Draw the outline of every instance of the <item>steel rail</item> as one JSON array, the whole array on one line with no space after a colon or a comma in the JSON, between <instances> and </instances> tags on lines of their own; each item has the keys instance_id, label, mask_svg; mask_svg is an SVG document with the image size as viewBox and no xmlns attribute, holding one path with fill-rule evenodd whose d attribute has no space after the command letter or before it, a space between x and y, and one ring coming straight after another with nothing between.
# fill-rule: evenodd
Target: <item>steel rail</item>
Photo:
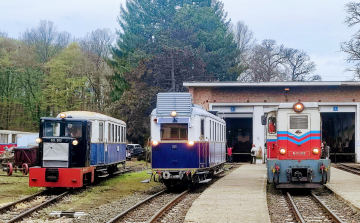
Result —
<instances>
[{"instance_id":1,"label":"steel rail","mask_svg":"<svg viewBox=\"0 0 360 223\"><path fill-rule=\"evenodd\" d=\"M337 222L338 223L344 223L335 213L330 210L328 206L324 203L312 192L311 191L311 195L317 200L317 202L321 204L321 205L331 217L333 221Z\"/></svg>"},{"instance_id":2,"label":"steel rail","mask_svg":"<svg viewBox=\"0 0 360 223\"><path fill-rule=\"evenodd\" d=\"M107 222L107 223L111 223L115 222L121 218L122 217L129 212L133 210L139 206L152 199L165 192L167 190L162 190L164 191L161 191L149 197L138 203L126 210L122 212L108 221Z\"/></svg>"},{"instance_id":3,"label":"steel rail","mask_svg":"<svg viewBox=\"0 0 360 223\"><path fill-rule=\"evenodd\" d=\"M29 210L25 212L24 212L8 221L7 223L15 222L16 221L21 219L27 215L30 214L35 211L51 202L52 202L62 197L67 194L69 193L67 191L63 193L45 202L40 204Z\"/></svg>"},{"instance_id":4,"label":"steel rail","mask_svg":"<svg viewBox=\"0 0 360 223\"><path fill-rule=\"evenodd\" d=\"M164 207L151 217L152 218L148 220L147 223L151 223L156 222L159 217L165 213L165 211L167 211L170 207L176 203L184 196L190 191L188 190L187 190L183 192L171 201L164 206Z\"/></svg>"},{"instance_id":5,"label":"steel rail","mask_svg":"<svg viewBox=\"0 0 360 223\"><path fill-rule=\"evenodd\" d=\"M34 197L41 195L43 193L45 193L45 189L44 191L39 192L35 194L31 195L16 201L10 203L1 207L0 206L0 211L1 213L4 209L11 208L9 207L13 206L18 203L31 199Z\"/></svg>"},{"instance_id":6,"label":"steel rail","mask_svg":"<svg viewBox=\"0 0 360 223\"><path fill-rule=\"evenodd\" d=\"M296 217L300 220L301 223L305 223L305 221L299 211L289 192L287 192L287 195L289 199L290 200L293 207L294 208Z\"/></svg>"},{"instance_id":7,"label":"steel rail","mask_svg":"<svg viewBox=\"0 0 360 223\"><path fill-rule=\"evenodd\" d=\"M360 170L357 168L346 165L341 163L342 164L336 164L336 166L335 167L342 170L356 174L360 175ZM355 170L356 169L358 170Z\"/></svg>"}]
</instances>

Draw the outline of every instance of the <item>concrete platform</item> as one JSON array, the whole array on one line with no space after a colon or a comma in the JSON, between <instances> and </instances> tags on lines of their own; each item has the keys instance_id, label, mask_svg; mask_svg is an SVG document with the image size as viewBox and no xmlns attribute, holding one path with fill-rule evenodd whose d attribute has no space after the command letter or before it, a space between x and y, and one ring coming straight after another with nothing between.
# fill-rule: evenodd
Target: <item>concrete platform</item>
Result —
<instances>
[{"instance_id":1,"label":"concrete platform","mask_svg":"<svg viewBox=\"0 0 360 223\"><path fill-rule=\"evenodd\" d=\"M193 204L186 215L185 222L215 222L253 222L270 223L270 219L268 211L266 193L266 166L263 164L249 165L251 164L245 164L228 175L215 183L205 191L199 197Z\"/></svg>"},{"instance_id":2,"label":"concrete platform","mask_svg":"<svg viewBox=\"0 0 360 223\"><path fill-rule=\"evenodd\" d=\"M331 175L330 182L324 185L333 191L336 194L348 202L353 206L358 209L360 209L360 176L332 167L331 170Z\"/></svg>"}]
</instances>

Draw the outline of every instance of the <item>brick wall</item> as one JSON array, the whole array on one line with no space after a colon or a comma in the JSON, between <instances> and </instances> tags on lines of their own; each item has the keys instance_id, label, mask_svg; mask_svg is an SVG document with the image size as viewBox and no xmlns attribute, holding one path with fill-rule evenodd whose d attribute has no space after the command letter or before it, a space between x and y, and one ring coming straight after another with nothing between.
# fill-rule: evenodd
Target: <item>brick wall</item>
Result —
<instances>
[{"instance_id":1,"label":"brick wall","mask_svg":"<svg viewBox=\"0 0 360 223\"><path fill-rule=\"evenodd\" d=\"M201 105L205 108L209 110L209 103L275 103L286 102L284 91L284 87L226 87L228 88L220 87L190 87L189 92L193 94L194 99L193 103ZM328 86L320 87L316 86L306 87L300 86L302 87L290 87L287 96L288 102L295 102L299 101L306 102L360 102L360 87L352 86Z\"/></svg>"}]
</instances>

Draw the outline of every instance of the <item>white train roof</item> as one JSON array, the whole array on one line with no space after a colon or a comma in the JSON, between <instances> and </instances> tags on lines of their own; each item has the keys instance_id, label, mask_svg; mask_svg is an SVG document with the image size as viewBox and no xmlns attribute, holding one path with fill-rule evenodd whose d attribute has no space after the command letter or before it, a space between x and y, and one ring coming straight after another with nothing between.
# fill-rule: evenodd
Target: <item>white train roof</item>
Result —
<instances>
[{"instance_id":1,"label":"white train roof","mask_svg":"<svg viewBox=\"0 0 360 223\"><path fill-rule=\"evenodd\" d=\"M126 126L126 124L124 121L105 115L100 113L87 111L67 111L61 113L65 113L67 117L70 116L72 116L72 118L81 119L95 120L104 121L108 121L124 125ZM57 118L60 118L60 114L59 115L58 113Z\"/></svg>"},{"instance_id":2,"label":"white train roof","mask_svg":"<svg viewBox=\"0 0 360 223\"><path fill-rule=\"evenodd\" d=\"M192 108L191 106L191 114L190 116L198 115L201 116L210 117L222 123L225 123L225 120L217 116L212 114L207 111L202 107L200 105L196 105L194 104ZM165 115L167 116L157 114L157 110L156 108L152 111L151 116L164 117L171 117L171 115ZM189 115L179 115L176 117L189 117Z\"/></svg>"}]
</instances>

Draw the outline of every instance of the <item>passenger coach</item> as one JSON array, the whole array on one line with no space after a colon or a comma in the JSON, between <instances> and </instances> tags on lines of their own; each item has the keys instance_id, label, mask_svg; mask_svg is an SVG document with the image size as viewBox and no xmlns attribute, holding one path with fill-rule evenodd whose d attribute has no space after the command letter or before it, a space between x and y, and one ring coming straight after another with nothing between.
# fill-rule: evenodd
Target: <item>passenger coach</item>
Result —
<instances>
[{"instance_id":1,"label":"passenger coach","mask_svg":"<svg viewBox=\"0 0 360 223\"><path fill-rule=\"evenodd\" d=\"M330 179L330 159L326 157L321 158L321 119L319 109L317 103L299 103L281 103L278 108L268 113L267 117L263 116L262 124L266 124L267 134L267 174L269 183L274 183L277 188L312 188L321 187L321 185L327 183Z\"/></svg>"},{"instance_id":2,"label":"passenger coach","mask_svg":"<svg viewBox=\"0 0 360 223\"><path fill-rule=\"evenodd\" d=\"M61 112L56 118L41 118L39 137L36 142L39 143L39 162L41 166L30 168L29 175L29 185L32 187L63 187L72 188L81 187L85 184L92 183L96 177L105 176L113 173L118 170L118 164L125 165L126 157L126 124L122 121L96 112L78 111Z\"/></svg>"},{"instance_id":3,"label":"passenger coach","mask_svg":"<svg viewBox=\"0 0 360 223\"><path fill-rule=\"evenodd\" d=\"M159 93L157 96L157 107L153 111L150 117L151 123L152 159L152 175L151 179L162 182L167 186L180 182L189 183L205 183L210 181L213 174L217 171L221 169L226 161L226 151L225 146L226 142L225 135L226 128L225 121L214 114L208 112L200 106L192 104L192 95L189 93Z\"/></svg>"}]
</instances>

